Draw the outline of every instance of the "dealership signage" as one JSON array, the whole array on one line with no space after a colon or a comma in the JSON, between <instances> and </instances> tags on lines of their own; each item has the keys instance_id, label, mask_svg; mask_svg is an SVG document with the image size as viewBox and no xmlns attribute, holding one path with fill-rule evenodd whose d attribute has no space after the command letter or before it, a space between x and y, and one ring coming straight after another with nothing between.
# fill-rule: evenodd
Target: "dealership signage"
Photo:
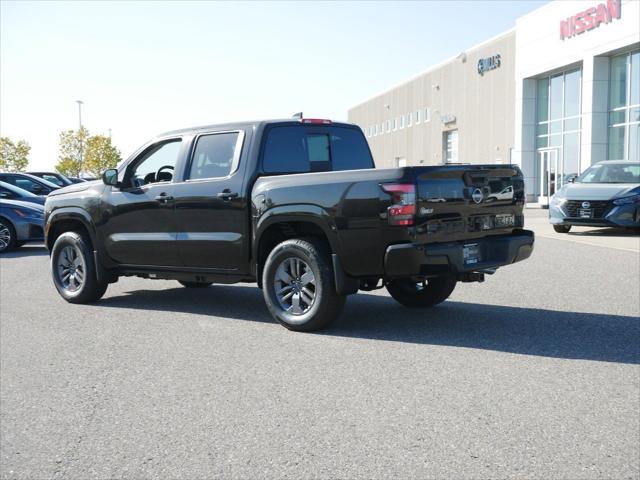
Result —
<instances>
[{"instance_id":1,"label":"dealership signage","mask_svg":"<svg viewBox=\"0 0 640 480\"><path fill-rule=\"evenodd\" d=\"M501 67L501 58L500 53L491 57L483 58L478 61L477 70L480 75L483 75L487 71L495 69Z\"/></svg>"},{"instance_id":2,"label":"dealership signage","mask_svg":"<svg viewBox=\"0 0 640 480\"><path fill-rule=\"evenodd\" d=\"M575 14L560 22L560 38L563 40L596 28L602 23L610 23L612 20L621 18L621 0L607 0L606 3L602 3Z\"/></svg>"}]
</instances>

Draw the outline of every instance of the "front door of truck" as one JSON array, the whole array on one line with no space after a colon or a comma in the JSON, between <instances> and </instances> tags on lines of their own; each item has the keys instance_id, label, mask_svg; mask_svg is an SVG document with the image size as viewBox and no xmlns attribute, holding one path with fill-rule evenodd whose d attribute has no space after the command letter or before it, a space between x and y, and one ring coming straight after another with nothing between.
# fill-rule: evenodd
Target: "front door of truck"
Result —
<instances>
[{"instance_id":1,"label":"front door of truck","mask_svg":"<svg viewBox=\"0 0 640 480\"><path fill-rule=\"evenodd\" d=\"M177 230L175 215L175 195L176 185L173 180L177 160L184 150L180 137L155 143L146 149L125 168L119 187L107 187L103 196L103 212L101 221L98 226L104 239L106 252L118 264L149 266L181 266L176 244Z\"/></svg>"},{"instance_id":2,"label":"front door of truck","mask_svg":"<svg viewBox=\"0 0 640 480\"><path fill-rule=\"evenodd\" d=\"M219 270L223 273L249 273L249 200L245 195L244 180L245 162L241 161L245 139L245 132L240 130L203 133L196 136L193 140L190 157L186 163L184 178L175 191L175 204L178 227L177 243L179 255L185 267Z\"/></svg>"}]
</instances>

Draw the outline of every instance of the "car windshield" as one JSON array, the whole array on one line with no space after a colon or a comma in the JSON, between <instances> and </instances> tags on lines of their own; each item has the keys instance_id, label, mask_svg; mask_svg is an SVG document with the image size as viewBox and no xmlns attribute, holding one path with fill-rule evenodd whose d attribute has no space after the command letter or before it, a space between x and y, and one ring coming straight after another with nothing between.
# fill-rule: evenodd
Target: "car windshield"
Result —
<instances>
[{"instance_id":1,"label":"car windshield","mask_svg":"<svg viewBox=\"0 0 640 480\"><path fill-rule=\"evenodd\" d=\"M640 183L640 163L612 163L610 164L604 163L594 165L588 169L577 178L577 182L582 183L618 183L629 184Z\"/></svg>"}]
</instances>

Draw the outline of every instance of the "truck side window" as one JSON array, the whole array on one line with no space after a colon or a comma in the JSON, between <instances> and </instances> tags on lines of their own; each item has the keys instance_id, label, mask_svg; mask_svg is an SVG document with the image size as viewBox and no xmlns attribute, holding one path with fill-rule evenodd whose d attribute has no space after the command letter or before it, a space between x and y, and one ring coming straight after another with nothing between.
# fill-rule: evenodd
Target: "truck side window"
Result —
<instances>
[{"instance_id":1,"label":"truck side window","mask_svg":"<svg viewBox=\"0 0 640 480\"><path fill-rule=\"evenodd\" d=\"M231 173L238 137L238 132L224 133L201 136L197 141L190 168L189 179L201 179L226 177Z\"/></svg>"},{"instance_id":2,"label":"truck side window","mask_svg":"<svg viewBox=\"0 0 640 480\"><path fill-rule=\"evenodd\" d=\"M306 142L306 132L304 127L277 127L273 128L269 131L265 146L263 161L263 167L265 172L274 173L296 173L309 172L310 168Z\"/></svg>"},{"instance_id":3,"label":"truck side window","mask_svg":"<svg viewBox=\"0 0 640 480\"><path fill-rule=\"evenodd\" d=\"M374 167L374 163L365 138L359 130L353 128L335 127L331 127L332 167L333 170L344 170L367 169Z\"/></svg>"},{"instance_id":4,"label":"truck side window","mask_svg":"<svg viewBox=\"0 0 640 480\"><path fill-rule=\"evenodd\" d=\"M172 182L174 171L181 145L181 140L178 139L154 145L151 149L147 150L143 156L134 163L129 172L128 179L131 187L140 187L149 183L168 182Z\"/></svg>"}]
</instances>

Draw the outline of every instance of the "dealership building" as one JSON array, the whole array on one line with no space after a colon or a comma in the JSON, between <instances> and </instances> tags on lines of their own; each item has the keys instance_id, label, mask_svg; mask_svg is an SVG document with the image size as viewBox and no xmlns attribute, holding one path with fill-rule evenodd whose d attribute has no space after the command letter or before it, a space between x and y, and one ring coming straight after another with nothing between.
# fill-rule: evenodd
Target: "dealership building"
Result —
<instances>
[{"instance_id":1,"label":"dealership building","mask_svg":"<svg viewBox=\"0 0 640 480\"><path fill-rule=\"evenodd\" d=\"M553 1L516 20L514 28L467 50L452 58L350 109L349 120L361 126L368 140L378 167L387 167L449 163L511 163L519 165L524 172L529 202L545 205L550 195L573 175L579 174L595 162L610 159L640 159L640 0Z\"/></svg>"}]
</instances>

